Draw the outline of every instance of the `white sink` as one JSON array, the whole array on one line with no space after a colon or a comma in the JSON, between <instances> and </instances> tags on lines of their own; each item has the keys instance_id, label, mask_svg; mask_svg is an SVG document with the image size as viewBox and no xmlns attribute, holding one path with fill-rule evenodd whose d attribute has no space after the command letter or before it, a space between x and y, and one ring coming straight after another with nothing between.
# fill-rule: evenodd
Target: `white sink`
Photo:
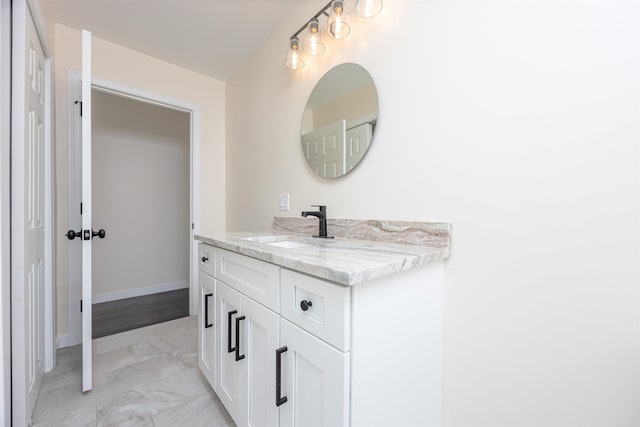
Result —
<instances>
[{"instance_id":1,"label":"white sink","mask_svg":"<svg viewBox=\"0 0 640 427\"><path fill-rule=\"evenodd\" d=\"M253 242L286 249L292 249L310 246L312 244L309 242L305 242L305 239L311 239L305 237L290 235L258 235L260 236L242 237L241 239Z\"/></svg>"},{"instance_id":2,"label":"white sink","mask_svg":"<svg viewBox=\"0 0 640 427\"><path fill-rule=\"evenodd\" d=\"M273 246L289 249L299 248L309 246L309 244L288 240L284 240L282 241L278 241L267 243L268 245Z\"/></svg>"},{"instance_id":3,"label":"white sink","mask_svg":"<svg viewBox=\"0 0 640 427\"><path fill-rule=\"evenodd\" d=\"M246 240L258 243L269 243L287 241L292 241L295 237L288 235L265 235L261 236L244 237L240 239Z\"/></svg>"}]
</instances>

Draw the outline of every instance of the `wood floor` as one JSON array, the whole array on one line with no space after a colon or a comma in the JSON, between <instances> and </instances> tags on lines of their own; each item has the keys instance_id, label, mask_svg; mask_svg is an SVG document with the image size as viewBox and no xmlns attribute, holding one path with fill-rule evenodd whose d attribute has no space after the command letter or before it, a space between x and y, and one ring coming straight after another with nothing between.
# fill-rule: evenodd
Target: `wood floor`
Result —
<instances>
[{"instance_id":1,"label":"wood floor","mask_svg":"<svg viewBox=\"0 0 640 427\"><path fill-rule=\"evenodd\" d=\"M92 322L94 339L154 324L184 317L189 316L189 288L177 290L96 304L92 304L93 312Z\"/></svg>"}]
</instances>

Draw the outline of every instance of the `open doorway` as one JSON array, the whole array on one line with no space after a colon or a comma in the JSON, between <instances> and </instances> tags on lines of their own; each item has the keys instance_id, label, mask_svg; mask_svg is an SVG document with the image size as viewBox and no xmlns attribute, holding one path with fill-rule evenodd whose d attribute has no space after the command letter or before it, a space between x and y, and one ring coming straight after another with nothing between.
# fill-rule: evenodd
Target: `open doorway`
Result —
<instances>
[{"instance_id":1,"label":"open doorway","mask_svg":"<svg viewBox=\"0 0 640 427\"><path fill-rule=\"evenodd\" d=\"M200 107L195 104L92 76L91 86L93 94L98 92L115 97L116 100L133 102L141 108L144 106L158 108L168 113L176 112L188 121L188 130L187 143L189 147L188 158L189 165L188 186L182 190L187 201L188 217L182 229L187 231L187 246L185 250L189 260L188 269L188 298L189 314L195 314L198 306L198 297L197 268L197 242L193 239L194 225L198 221L199 201L198 158L200 134ZM80 136L81 106L74 102L80 98L80 74L72 71L68 74L69 84L70 131L69 148L69 227L81 228L80 201L81 166L80 145ZM67 345L80 344L81 312L77 309L81 304L81 259L79 245L69 245L69 332ZM173 289L180 290L184 284L181 279L174 281L144 285L142 294L156 294ZM137 294L122 292L120 288L103 291L95 288L94 293L107 295L98 295L97 303L117 301ZM141 215L128 211L127 215L134 217L138 221L132 229L126 231L137 239L145 239L145 235L141 232L140 222L148 221L151 214ZM108 236L113 232L100 223L94 206L92 215L97 228L105 228ZM139 159L135 165L139 170L148 162L148 158ZM94 156L92 163L97 166L102 160ZM171 171L163 168L164 176L171 177ZM128 114L128 120L134 120L137 114ZM95 247L107 241L109 237L96 243ZM137 272L146 267L137 264ZM158 255L155 262L161 262L162 255ZM98 265L99 259L94 258L94 265ZM164 233L159 229L155 229L154 233ZM129 154L120 154L120 159Z\"/></svg>"},{"instance_id":2,"label":"open doorway","mask_svg":"<svg viewBox=\"0 0 640 427\"><path fill-rule=\"evenodd\" d=\"M188 113L92 89L92 184L93 222L106 230L106 237L93 246L93 339L189 315L190 161L190 117Z\"/></svg>"}]
</instances>

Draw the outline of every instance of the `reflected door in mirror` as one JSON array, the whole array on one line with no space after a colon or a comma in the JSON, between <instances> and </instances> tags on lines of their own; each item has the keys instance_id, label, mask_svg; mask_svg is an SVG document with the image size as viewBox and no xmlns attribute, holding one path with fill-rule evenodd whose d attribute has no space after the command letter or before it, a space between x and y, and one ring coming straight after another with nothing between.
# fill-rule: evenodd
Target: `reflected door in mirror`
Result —
<instances>
[{"instance_id":1,"label":"reflected door in mirror","mask_svg":"<svg viewBox=\"0 0 640 427\"><path fill-rule=\"evenodd\" d=\"M364 68L356 64L342 64L333 68L322 77L312 92L306 106L302 122L301 141L305 159L314 172L324 178L336 178L344 175L354 169L363 159L371 144L375 127L378 119L378 98L376 88L372 78Z\"/></svg>"}]
</instances>

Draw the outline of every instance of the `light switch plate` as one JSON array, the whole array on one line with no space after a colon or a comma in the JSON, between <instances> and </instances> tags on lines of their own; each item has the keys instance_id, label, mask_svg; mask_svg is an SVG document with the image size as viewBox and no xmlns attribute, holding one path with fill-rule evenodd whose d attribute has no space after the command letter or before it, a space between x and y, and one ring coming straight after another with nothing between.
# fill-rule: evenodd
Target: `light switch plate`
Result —
<instances>
[{"instance_id":1,"label":"light switch plate","mask_svg":"<svg viewBox=\"0 0 640 427\"><path fill-rule=\"evenodd\" d=\"M290 203L289 201L290 199L289 194L280 194L279 197L279 210L282 211L289 211L290 207Z\"/></svg>"}]
</instances>

